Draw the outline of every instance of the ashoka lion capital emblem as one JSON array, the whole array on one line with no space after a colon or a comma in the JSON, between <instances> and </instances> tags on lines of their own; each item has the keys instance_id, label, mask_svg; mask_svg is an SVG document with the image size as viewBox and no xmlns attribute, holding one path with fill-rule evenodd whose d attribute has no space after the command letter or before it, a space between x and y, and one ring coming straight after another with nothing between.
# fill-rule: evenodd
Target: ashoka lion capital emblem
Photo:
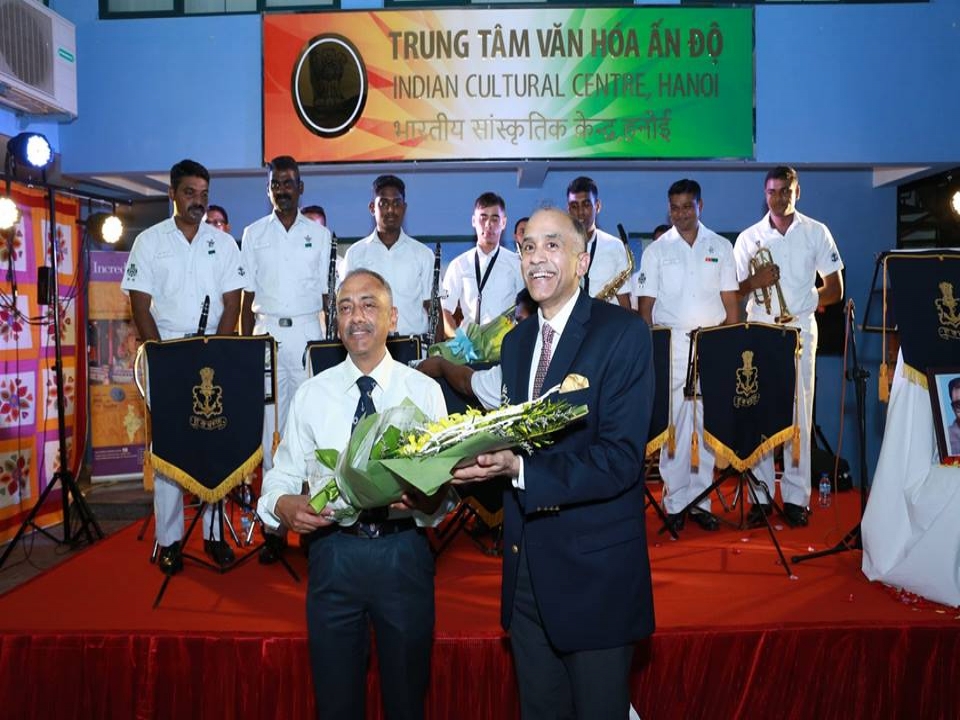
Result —
<instances>
[{"instance_id":1,"label":"ashoka lion capital emblem","mask_svg":"<svg viewBox=\"0 0 960 720\"><path fill-rule=\"evenodd\" d=\"M190 426L196 429L211 430L220 430L225 428L227 424L227 418L223 417L223 390L221 386L212 384L215 372L213 368L204 367L199 370L201 383L192 387L193 405L193 414L190 419Z\"/></svg>"},{"instance_id":2,"label":"ashoka lion capital emblem","mask_svg":"<svg viewBox=\"0 0 960 720\"><path fill-rule=\"evenodd\" d=\"M753 365L754 352L746 349L742 354L743 365L736 370L736 393L733 401L734 407L749 407L759 403L759 389L758 368Z\"/></svg>"}]
</instances>

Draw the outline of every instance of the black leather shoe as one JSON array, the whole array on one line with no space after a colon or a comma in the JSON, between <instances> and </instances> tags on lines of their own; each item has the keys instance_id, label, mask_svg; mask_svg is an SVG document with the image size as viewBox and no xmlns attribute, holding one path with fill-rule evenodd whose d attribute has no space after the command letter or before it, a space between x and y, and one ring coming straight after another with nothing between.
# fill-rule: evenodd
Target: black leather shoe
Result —
<instances>
[{"instance_id":1,"label":"black leather shoe","mask_svg":"<svg viewBox=\"0 0 960 720\"><path fill-rule=\"evenodd\" d=\"M233 551L225 541L221 540L208 540L204 541L204 552L211 557L218 566L223 567L232 564L235 560L235 556Z\"/></svg>"},{"instance_id":2,"label":"black leather shoe","mask_svg":"<svg viewBox=\"0 0 960 720\"><path fill-rule=\"evenodd\" d=\"M677 513L667 514L668 524L677 532L683 530L685 523L685 516L683 512Z\"/></svg>"},{"instance_id":3,"label":"black leather shoe","mask_svg":"<svg viewBox=\"0 0 960 720\"><path fill-rule=\"evenodd\" d=\"M716 516L706 511L700 510L690 510L689 515L691 520L705 530L711 532L720 530L720 523Z\"/></svg>"},{"instance_id":4,"label":"black leather shoe","mask_svg":"<svg viewBox=\"0 0 960 720\"><path fill-rule=\"evenodd\" d=\"M802 506L790 503L784 503L783 509L786 522L792 527L804 527L808 525L808 520L809 512L807 508Z\"/></svg>"},{"instance_id":5,"label":"black leather shoe","mask_svg":"<svg viewBox=\"0 0 960 720\"><path fill-rule=\"evenodd\" d=\"M161 547L159 552L158 561L158 566L163 573L169 576L179 573L183 568L183 563L180 542L178 541L168 546Z\"/></svg>"},{"instance_id":6,"label":"black leather shoe","mask_svg":"<svg viewBox=\"0 0 960 720\"><path fill-rule=\"evenodd\" d=\"M747 526L752 527L761 526L765 524L765 516L769 516L772 511L772 506L765 504L754 504L748 513L746 518Z\"/></svg>"},{"instance_id":7,"label":"black leather shoe","mask_svg":"<svg viewBox=\"0 0 960 720\"><path fill-rule=\"evenodd\" d=\"M258 554L258 563L265 565L274 564L280 559L280 555L287 546L287 542L285 537L272 534L266 533L264 537L265 541Z\"/></svg>"}]
</instances>

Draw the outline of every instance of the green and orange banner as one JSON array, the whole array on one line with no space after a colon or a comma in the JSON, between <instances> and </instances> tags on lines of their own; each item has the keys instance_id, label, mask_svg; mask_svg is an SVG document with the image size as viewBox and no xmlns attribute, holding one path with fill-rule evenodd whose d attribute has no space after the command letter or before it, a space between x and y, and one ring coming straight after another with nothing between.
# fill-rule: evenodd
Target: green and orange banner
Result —
<instances>
[{"instance_id":1,"label":"green and orange banner","mask_svg":"<svg viewBox=\"0 0 960 720\"><path fill-rule=\"evenodd\" d=\"M736 8L655 8L410 10L264 15L263 160L286 153L305 163L435 160L592 158L752 158L754 151L754 97L753 10Z\"/></svg>"}]
</instances>

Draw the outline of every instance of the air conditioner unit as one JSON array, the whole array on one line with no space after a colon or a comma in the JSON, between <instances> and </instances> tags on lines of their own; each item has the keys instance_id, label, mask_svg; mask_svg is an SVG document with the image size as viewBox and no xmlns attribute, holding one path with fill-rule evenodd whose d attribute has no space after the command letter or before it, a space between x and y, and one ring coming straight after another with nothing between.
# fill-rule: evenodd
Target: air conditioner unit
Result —
<instances>
[{"instance_id":1,"label":"air conditioner unit","mask_svg":"<svg viewBox=\"0 0 960 720\"><path fill-rule=\"evenodd\" d=\"M76 45L74 25L34 0L0 0L0 104L33 115L65 115L72 119L77 116Z\"/></svg>"}]
</instances>

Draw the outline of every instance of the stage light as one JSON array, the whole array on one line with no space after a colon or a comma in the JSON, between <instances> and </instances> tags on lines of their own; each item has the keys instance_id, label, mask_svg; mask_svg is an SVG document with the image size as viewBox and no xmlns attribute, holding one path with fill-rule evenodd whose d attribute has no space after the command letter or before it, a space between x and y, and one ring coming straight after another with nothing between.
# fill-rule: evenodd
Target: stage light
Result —
<instances>
[{"instance_id":1,"label":"stage light","mask_svg":"<svg viewBox=\"0 0 960 720\"><path fill-rule=\"evenodd\" d=\"M16 225L19 219L19 211L17 205L8 197L0 197L0 230L10 230Z\"/></svg>"},{"instance_id":2,"label":"stage light","mask_svg":"<svg viewBox=\"0 0 960 720\"><path fill-rule=\"evenodd\" d=\"M27 165L39 169L44 168L51 162L53 155L51 147L45 136L34 133L22 133L8 140L7 151L14 159L18 165Z\"/></svg>"},{"instance_id":3,"label":"stage light","mask_svg":"<svg viewBox=\"0 0 960 720\"><path fill-rule=\"evenodd\" d=\"M950 198L950 204L954 214L960 216L960 190L954 190Z\"/></svg>"},{"instance_id":4,"label":"stage light","mask_svg":"<svg viewBox=\"0 0 960 720\"><path fill-rule=\"evenodd\" d=\"M86 225L88 233L100 240L109 244L116 244L121 238L123 231L123 226L121 221L115 214L101 213L94 213L87 218Z\"/></svg>"}]
</instances>

